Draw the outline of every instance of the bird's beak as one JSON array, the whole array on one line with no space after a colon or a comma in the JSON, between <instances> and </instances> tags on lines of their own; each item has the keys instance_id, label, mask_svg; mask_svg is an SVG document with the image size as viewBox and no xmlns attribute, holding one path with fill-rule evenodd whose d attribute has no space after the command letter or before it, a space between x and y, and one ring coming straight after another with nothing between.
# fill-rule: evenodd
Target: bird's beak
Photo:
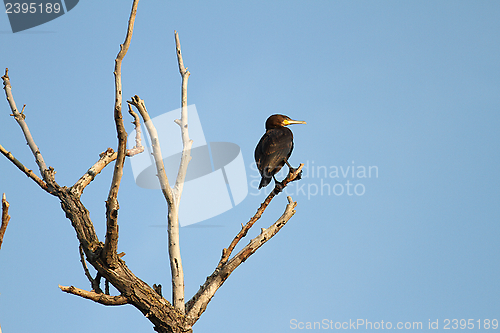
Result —
<instances>
[{"instance_id":1,"label":"bird's beak","mask_svg":"<svg viewBox=\"0 0 500 333\"><path fill-rule=\"evenodd\" d=\"M301 121L289 119L285 119L283 123L285 126L293 124L306 124L306 122L305 121Z\"/></svg>"}]
</instances>

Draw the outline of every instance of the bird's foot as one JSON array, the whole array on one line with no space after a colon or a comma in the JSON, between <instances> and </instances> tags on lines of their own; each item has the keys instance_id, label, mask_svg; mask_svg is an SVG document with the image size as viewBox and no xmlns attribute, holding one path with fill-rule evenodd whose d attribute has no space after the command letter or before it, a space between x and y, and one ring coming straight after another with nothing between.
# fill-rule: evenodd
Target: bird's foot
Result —
<instances>
[{"instance_id":1,"label":"bird's foot","mask_svg":"<svg viewBox=\"0 0 500 333\"><path fill-rule=\"evenodd\" d=\"M276 181L275 184L274 192L275 194L276 195L283 191L284 187L282 183Z\"/></svg>"}]
</instances>

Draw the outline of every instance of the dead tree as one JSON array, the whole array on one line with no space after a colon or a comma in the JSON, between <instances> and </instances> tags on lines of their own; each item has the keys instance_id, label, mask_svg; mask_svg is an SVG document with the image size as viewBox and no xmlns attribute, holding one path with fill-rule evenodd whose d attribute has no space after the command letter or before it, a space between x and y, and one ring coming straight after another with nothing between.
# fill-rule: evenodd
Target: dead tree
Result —
<instances>
[{"instance_id":1,"label":"dead tree","mask_svg":"<svg viewBox=\"0 0 500 333\"><path fill-rule=\"evenodd\" d=\"M114 117L118 140L118 146L116 151L110 148L100 154L98 159L79 180L69 187L60 185L56 182L54 169L47 166L28 128L24 107L19 111L14 100L10 78L7 69L2 77L5 93L13 116L19 125L34 156L39 170L39 175L28 168L0 144L0 152L42 189L48 193L59 198L62 208L73 227L80 244L79 249L84 272L90 283L91 291L69 286L59 286L62 291L82 297L104 305L118 305L131 304L144 314L152 323L155 331L176 333L185 332L192 332L192 327L200 317L217 290L236 268L278 232L294 214L297 203L289 197L284 213L267 229L262 228L260 234L253 239L236 254L231 257L233 251L239 242L261 216L271 201L279 192L276 188L268 196L251 219L245 224L241 223L241 228L228 247L223 249L221 258L215 269L198 291L189 301L185 302L184 291L184 280L179 242L178 211L192 143L188 134L187 93L187 82L190 74L183 62L179 37L175 31L175 39L179 70L182 78L181 117L175 122L180 126L183 144L183 148L180 166L175 184L172 188L165 172L157 133L145 105L144 101L137 96L132 97L128 104L129 113L133 116L137 135L135 148L126 149L127 136L122 117L121 64L130 46L137 9L138 0L134 0L128 24L126 37L115 60L115 96ZM144 121L152 142L153 154L162 191L168 205L168 234L170 263L172 276L172 303L165 299L161 294L161 288L155 285L151 287L135 275L128 267L117 251L118 235L118 213L119 207L117 199L125 158L144 151L140 139L140 122L138 114L132 110L132 106L136 108ZM112 181L106 202L106 232L104 242L99 239L88 211L80 200L84 190L97 175L109 164L115 161ZM289 182L299 179L303 163L297 169L291 171L281 185L286 186ZM121 294L113 296L109 294L109 284L113 285ZM95 278L89 273L87 262L97 271ZM100 283L104 278L105 287L103 292Z\"/></svg>"}]
</instances>

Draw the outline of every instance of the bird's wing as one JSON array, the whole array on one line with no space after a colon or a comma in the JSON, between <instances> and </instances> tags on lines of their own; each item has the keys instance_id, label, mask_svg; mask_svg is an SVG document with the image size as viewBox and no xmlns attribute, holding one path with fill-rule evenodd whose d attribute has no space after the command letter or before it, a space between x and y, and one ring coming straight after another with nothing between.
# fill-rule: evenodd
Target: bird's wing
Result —
<instances>
[{"instance_id":1,"label":"bird's wing","mask_svg":"<svg viewBox=\"0 0 500 333\"><path fill-rule=\"evenodd\" d=\"M286 128L282 128L280 129L272 129L267 131L261 139L255 150L255 159L260 172L263 174L264 172L274 174L279 171L293 150L293 137L291 132Z\"/></svg>"}]
</instances>

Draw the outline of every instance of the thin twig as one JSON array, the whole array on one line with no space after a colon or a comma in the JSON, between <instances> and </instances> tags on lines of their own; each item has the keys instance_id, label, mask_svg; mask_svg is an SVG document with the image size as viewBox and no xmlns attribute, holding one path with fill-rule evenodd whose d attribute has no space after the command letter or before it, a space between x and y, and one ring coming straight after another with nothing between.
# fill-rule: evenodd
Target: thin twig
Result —
<instances>
[{"instance_id":1,"label":"thin twig","mask_svg":"<svg viewBox=\"0 0 500 333\"><path fill-rule=\"evenodd\" d=\"M36 182L41 188L47 191L48 188L46 183L41 179L31 170L27 168L9 152L2 146L0 144L0 152L6 157L16 166L24 173L30 178Z\"/></svg>"},{"instance_id":2,"label":"thin twig","mask_svg":"<svg viewBox=\"0 0 500 333\"><path fill-rule=\"evenodd\" d=\"M191 159L190 153L193 141L189 138L188 125L187 98L187 86L190 73L184 66L181 50L181 46L178 33L174 31L179 69L180 74L182 78L181 93L181 118L174 121L180 126L183 145L180 164L175 185L173 190L174 196L174 206L169 211L168 226L169 254L172 277L172 281L173 303L174 307L184 314L185 313L184 294L184 276L180 250L179 224L178 222L179 206L188 165Z\"/></svg>"},{"instance_id":3,"label":"thin twig","mask_svg":"<svg viewBox=\"0 0 500 333\"><path fill-rule=\"evenodd\" d=\"M5 232L7 227L10 220L10 216L8 213L9 207L10 205L6 199L6 197L5 193L3 193L2 200L2 214L0 230L0 249L1 249Z\"/></svg>"},{"instance_id":4,"label":"thin twig","mask_svg":"<svg viewBox=\"0 0 500 333\"><path fill-rule=\"evenodd\" d=\"M92 291L88 291L71 286L68 287L59 285L59 288L63 291L75 295L88 299L92 300L98 303L105 305L124 305L129 303L127 297L120 295L116 296L112 296L101 293L97 293Z\"/></svg>"},{"instance_id":5,"label":"thin twig","mask_svg":"<svg viewBox=\"0 0 500 333\"><path fill-rule=\"evenodd\" d=\"M12 93L12 89L9 76L8 75L8 68L6 68L4 77L2 76L4 87L5 93L14 117L20 126L23 132L27 142L35 158L37 164L39 168L42 178L45 178L45 173L48 169L45 163L41 153L34 140L25 121L25 113L19 113ZM24 112L24 106L23 109Z\"/></svg>"},{"instance_id":6,"label":"thin twig","mask_svg":"<svg viewBox=\"0 0 500 333\"><path fill-rule=\"evenodd\" d=\"M132 273L123 260L116 260L116 267L111 267L104 259L103 243L99 241L93 224L90 218L90 213L82 203L78 195L66 187L59 186L53 177L53 170L49 169L45 170L44 179L52 195L56 196L60 199L61 207L70 221L85 254L85 260L96 269L97 275L95 279L98 285L101 278L107 279L106 285L112 284L119 292L120 296L111 296L104 294L100 294L95 291L87 291L73 287L60 287L63 291L84 297L105 305L131 304L149 319L157 332L181 332L188 333L192 332L191 325L187 323L185 317L166 300L142 280ZM114 159L120 160L119 153L111 151L107 158L113 161L113 154L117 154ZM135 16L137 1L134 0L131 17ZM17 163L23 172L30 173L21 164ZM116 96L121 98L121 83L119 92ZM116 203L113 213L117 212L118 207ZM10 156L14 160L12 156L5 150L5 154ZM132 35L128 33L126 41ZM120 254L115 255L118 259ZM107 160L102 164L106 165ZM119 141L119 145L124 140Z\"/></svg>"},{"instance_id":7,"label":"thin twig","mask_svg":"<svg viewBox=\"0 0 500 333\"><path fill-rule=\"evenodd\" d=\"M112 148L108 148L108 149L99 155L99 160L71 187L71 191L80 197L82 195L83 191L107 165L116 159L118 155ZM130 157L143 152L144 148L141 143L141 138L140 121L139 117L133 110L129 110L129 112L134 118L134 122L136 133L136 144L133 148L126 151L126 156Z\"/></svg>"},{"instance_id":8,"label":"thin twig","mask_svg":"<svg viewBox=\"0 0 500 333\"><path fill-rule=\"evenodd\" d=\"M224 249L221 259L216 269L212 274L200 288L198 292L187 302L186 306L187 316L193 323L197 321L218 289L235 269L282 228L295 213L296 202L293 202L291 196L287 197L289 202L282 216L271 226L267 229L262 229L260 235L253 239L237 254L233 258L229 260L230 255L241 239L246 235L248 231L261 216L273 198L282 190L286 187L288 183L300 179L301 171L305 164L300 164L298 168L291 170L285 180L281 182L281 185L276 185L274 190L272 191L261 205L257 212L242 228L232 241L229 247Z\"/></svg>"},{"instance_id":9,"label":"thin twig","mask_svg":"<svg viewBox=\"0 0 500 333\"><path fill-rule=\"evenodd\" d=\"M118 143L117 156L111 185L106 204L106 233L105 244L103 252L103 257L109 267L115 267L118 259L117 255L118 235L118 225L117 220L119 207L117 197L123 172L123 167L126 154L126 148L127 134L124 126L121 109L122 103L121 65L130 45L137 11L138 0L134 0L128 24L127 34L124 43L120 45L120 51L116 57L114 74L115 76L115 99L114 116L118 139Z\"/></svg>"}]
</instances>

